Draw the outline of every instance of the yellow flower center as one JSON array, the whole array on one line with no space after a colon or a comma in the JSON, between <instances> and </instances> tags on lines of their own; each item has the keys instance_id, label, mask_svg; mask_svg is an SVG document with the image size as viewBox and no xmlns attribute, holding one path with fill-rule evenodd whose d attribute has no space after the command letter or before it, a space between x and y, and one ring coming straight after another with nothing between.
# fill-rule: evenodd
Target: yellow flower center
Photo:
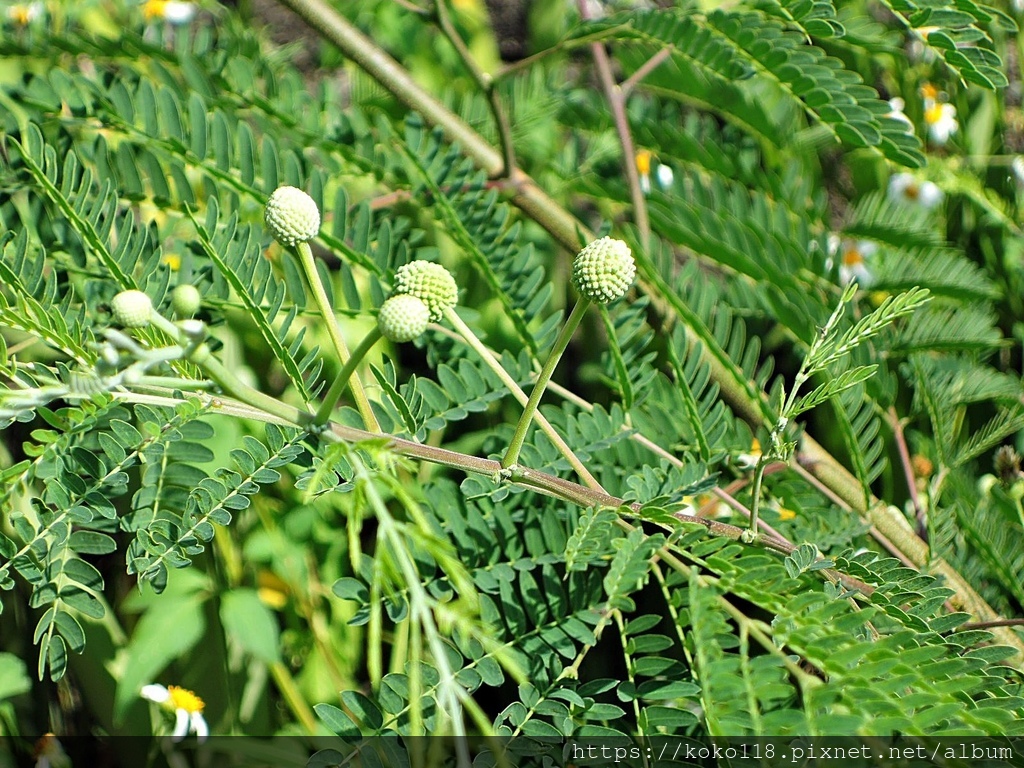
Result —
<instances>
[{"instance_id":1,"label":"yellow flower center","mask_svg":"<svg viewBox=\"0 0 1024 768\"><path fill-rule=\"evenodd\" d=\"M925 120L929 125L933 125L939 122L943 118L944 114L943 105L939 104L935 104L925 110Z\"/></svg>"},{"instance_id":2,"label":"yellow flower center","mask_svg":"<svg viewBox=\"0 0 1024 768\"><path fill-rule=\"evenodd\" d=\"M181 257L177 254L170 253L163 255L161 260L163 264L167 265L172 272L178 272L181 266Z\"/></svg>"},{"instance_id":3,"label":"yellow flower center","mask_svg":"<svg viewBox=\"0 0 1024 768\"><path fill-rule=\"evenodd\" d=\"M196 694L189 690L176 686L168 686L169 702L176 710L180 709L184 710L190 714L202 712L205 706L203 701Z\"/></svg>"},{"instance_id":4,"label":"yellow flower center","mask_svg":"<svg viewBox=\"0 0 1024 768\"><path fill-rule=\"evenodd\" d=\"M923 99L935 101L938 96L938 89L933 85L929 83L924 83L920 89L920 93Z\"/></svg>"},{"instance_id":5,"label":"yellow flower center","mask_svg":"<svg viewBox=\"0 0 1024 768\"><path fill-rule=\"evenodd\" d=\"M929 478L934 468L932 462L926 457L920 454L916 454L911 458L911 463L915 477L922 478Z\"/></svg>"},{"instance_id":6,"label":"yellow flower center","mask_svg":"<svg viewBox=\"0 0 1024 768\"><path fill-rule=\"evenodd\" d=\"M917 200L919 196L920 192L919 188L916 184L912 183L906 187L904 191L904 195L907 199L912 200Z\"/></svg>"},{"instance_id":7,"label":"yellow flower center","mask_svg":"<svg viewBox=\"0 0 1024 768\"><path fill-rule=\"evenodd\" d=\"M148 21L164 17L168 0L147 0L143 7L143 12L144 18Z\"/></svg>"},{"instance_id":8,"label":"yellow flower center","mask_svg":"<svg viewBox=\"0 0 1024 768\"><path fill-rule=\"evenodd\" d=\"M652 155L650 151L644 150L640 150L636 155L635 161L637 169L640 175L648 175L650 171Z\"/></svg>"},{"instance_id":9,"label":"yellow flower center","mask_svg":"<svg viewBox=\"0 0 1024 768\"><path fill-rule=\"evenodd\" d=\"M863 255L855 248L850 248L843 252L843 262L844 266L851 267L863 264L864 260Z\"/></svg>"},{"instance_id":10,"label":"yellow flower center","mask_svg":"<svg viewBox=\"0 0 1024 768\"><path fill-rule=\"evenodd\" d=\"M31 8L27 5L15 5L10 8L9 13L10 18L18 25L23 26L27 26L32 19L32 13Z\"/></svg>"}]
</instances>

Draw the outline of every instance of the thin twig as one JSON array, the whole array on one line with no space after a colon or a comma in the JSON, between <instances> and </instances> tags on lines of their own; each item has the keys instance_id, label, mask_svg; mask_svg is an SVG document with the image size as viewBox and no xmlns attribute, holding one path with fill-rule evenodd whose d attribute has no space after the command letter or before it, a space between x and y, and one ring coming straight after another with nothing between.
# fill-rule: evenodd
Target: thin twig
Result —
<instances>
[{"instance_id":1,"label":"thin twig","mask_svg":"<svg viewBox=\"0 0 1024 768\"><path fill-rule=\"evenodd\" d=\"M595 61L598 77L612 112L616 130L624 157L623 162L641 246L645 251L649 251L650 237L650 226L646 202L640 183L635 160L635 151L625 107L625 94L620 86L616 84L612 70L610 58L602 42L593 42L590 47ZM581 17L585 20L590 20L586 0L577 0Z\"/></svg>"},{"instance_id":2,"label":"thin twig","mask_svg":"<svg viewBox=\"0 0 1024 768\"><path fill-rule=\"evenodd\" d=\"M919 496L911 458L905 437L901 421L894 407L890 407L888 414L889 422L893 432L911 501L915 511L915 517L917 524L917 533L924 541L928 542L927 520Z\"/></svg>"},{"instance_id":3,"label":"thin twig","mask_svg":"<svg viewBox=\"0 0 1024 768\"><path fill-rule=\"evenodd\" d=\"M497 92L493 78L481 69L453 24L446 0L435 0L435 18L442 33L456 51L474 81L486 97L495 123L503 158L504 166L497 178L510 178L516 166L511 130L511 125L506 111Z\"/></svg>"},{"instance_id":4,"label":"thin twig","mask_svg":"<svg viewBox=\"0 0 1024 768\"><path fill-rule=\"evenodd\" d=\"M671 49L667 48L663 48L642 65L619 86L624 99L628 97L637 85L649 74L668 58L671 54Z\"/></svg>"},{"instance_id":5,"label":"thin twig","mask_svg":"<svg viewBox=\"0 0 1024 768\"><path fill-rule=\"evenodd\" d=\"M429 10L417 5L410 0L394 0L394 1L408 10L419 15L426 16L430 14Z\"/></svg>"},{"instance_id":6,"label":"thin twig","mask_svg":"<svg viewBox=\"0 0 1024 768\"><path fill-rule=\"evenodd\" d=\"M1024 619L1003 619L983 622L972 622L966 623L959 628L961 629L984 629L998 627L1024 627Z\"/></svg>"},{"instance_id":7,"label":"thin twig","mask_svg":"<svg viewBox=\"0 0 1024 768\"><path fill-rule=\"evenodd\" d=\"M613 26L598 30L590 34L577 37L571 40L564 40L548 48L517 61L508 63L496 73L495 80L499 81L516 74L523 70L527 69L542 60L560 52L569 51L588 45L593 42L613 37L620 32L621 26Z\"/></svg>"}]
</instances>

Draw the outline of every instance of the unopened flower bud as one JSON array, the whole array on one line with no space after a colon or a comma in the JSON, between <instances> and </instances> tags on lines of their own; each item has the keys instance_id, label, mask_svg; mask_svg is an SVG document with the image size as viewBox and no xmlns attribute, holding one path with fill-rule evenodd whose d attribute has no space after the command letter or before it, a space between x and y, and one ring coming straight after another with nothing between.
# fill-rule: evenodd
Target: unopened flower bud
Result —
<instances>
[{"instance_id":1,"label":"unopened flower bud","mask_svg":"<svg viewBox=\"0 0 1024 768\"><path fill-rule=\"evenodd\" d=\"M435 321L440 320L446 309L455 306L458 300L458 287L452 275L441 265L431 262L420 260L403 265L396 271L395 293L411 295L421 300L429 309L429 319Z\"/></svg>"},{"instance_id":2,"label":"unopened flower bud","mask_svg":"<svg viewBox=\"0 0 1024 768\"><path fill-rule=\"evenodd\" d=\"M425 331L430 318L430 312L426 304L420 299L410 294L399 294L391 297L383 303L378 315L378 327L383 336L392 341L401 343L413 340Z\"/></svg>"},{"instance_id":3,"label":"unopened flower bud","mask_svg":"<svg viewBox=\"0 0 1024 768\"><path fill-rule=\"evenodd\" d=\"M201 296L197 288L189 284L181 284L176 287L172 293L171 302L172 309L178 317L185 318L190 318L201 308Z\"/></svg>"},{"instance_id":4,"label":"unopened flower bud","mask_svg":"<svg viewBox=\"0 0 1024 768\"><path fill-rule=\"evenodd\" d=\"M318 234L321 220L319 211L315 202L306 192L292 186L284 186L275 190L268 200L265 211L265 222L276 240L287 247L311 240Z\"/></svg>"},{"instance_id":5,"label":"unopened flower bud","mask_svg":"<svg viewBox=\"0 0 1024 768\"><path fill-rule=\"evenodd\" d=\"M598 303L608 303L624 295L634 280L636 269L630 249L625 242L607 236L588 244L576 257L573 264L573 281L580 293Z\"/></svg>"},{"instance_id":6,"label":"unopened flower bud","mask_svg":"<svg viewBox=\"0 0 1024 768\"><path fill-rule=\"evenodd\" d=\"M127 290L117 294L111 301L111 310L113 317L117 323L126 328L139 328L147 326L150 322L153 309L152 301L147 294L138 290Z\"/></svg>"}]
</instances>

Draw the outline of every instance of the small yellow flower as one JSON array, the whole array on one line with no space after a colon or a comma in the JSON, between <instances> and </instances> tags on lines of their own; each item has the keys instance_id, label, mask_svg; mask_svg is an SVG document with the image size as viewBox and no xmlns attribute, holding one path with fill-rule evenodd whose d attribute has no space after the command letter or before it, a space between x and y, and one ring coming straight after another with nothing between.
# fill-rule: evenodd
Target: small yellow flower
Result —
<instances>
[{"instance_id":1,"label":"small yellow flower","mask_svg":"<svg viewBox=\"0 0 1024 768\"><path fill-rule=\"evenodd\" d=\"M287 606L289 589L288 585L273 572L264 570L259 572L257 579L258 588L257 594L261 602L273 609L280 610Z\"/></svg>"},{"instance_id":2,"label":"small yellow flower","mask_svg":"<svg viewBox=\"0 0 1024 768\"><path fill-rule=\"evenodd\" d=\"M172 253L162 255L161 263L167 266L172 272L176 272L180 270L182 261L180 255Z\"/></svg>"},{"instance_id":3,"label":"small yellow flower","mask_svg":"<svg viewBox=\"0 0 1024 768\"><path fill-rule=\"evenodd\" d=\"M935 102L939 95L938 89L930 83L925 82L920 88L920 94L926 105L930 102Z\"/></svg>"},{"instance_id":4,"label":"small yellow flower","mask_svg":"<svg viewBox=\"0 0 1024 768\"><path fill-rule=\"evenodd\" d=\"M792 520L796 518L796 513L792 510L780 506L777 511L780 521L787 521Z\"/></svg>"}]
</instances>

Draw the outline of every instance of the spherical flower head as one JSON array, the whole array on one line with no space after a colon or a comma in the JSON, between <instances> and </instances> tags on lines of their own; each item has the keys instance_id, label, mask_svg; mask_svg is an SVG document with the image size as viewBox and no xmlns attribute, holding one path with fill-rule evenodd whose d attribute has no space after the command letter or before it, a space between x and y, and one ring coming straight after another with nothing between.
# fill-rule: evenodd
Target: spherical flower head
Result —
<instances>
[{"instance_id":1,"label":"spherical flower head","mask_svg":"<svg viewBox=\"0 0 1024 768\"><path fill-rule=\"evenodd\" d=\"M173 310L178 317L183 318L190 318L201 308L201 295L197 288L189 284L180 284L173 290L171 300Z\"/></svg>"},{"instance_id":2,"label":"spherical flower head","mask_svg":"<svg viewBox=\"0 0 1024 768\"><path fill-rule=\"evenodd\" d=\"M427 306L422 300L411 294L399 294L391 297L383 303L378 315L378 327L382 335L392 341L402 343L410 341L416 338L424 332L430 319L430 311Z\"/></svg>"},{"instance_id":3,"label":"spherical flower head","mask_svg":"<svg viewBox=\"0 0 1024 768\"><path fill-rule=\"evenodd\" d=\"M429 309L429 319L435 321L440 320L447 308L454 307L458 300L458 287L452 275L442 265L425 261L413 261L399 268L395 276L395 293L411 295L421 300Z\"/></svg>"},{"instance_id":4,"label":"spherical flower head","mask_svg":"<svg viewBox=\"0 0 1024 768\"><path fill-rule=\"evenodd\" d=\"M320 226L320 213L315 202L307 193L295 187L285 186L275 190L268 200L265 211L265 222L276 240L287 247L311 240L318 234Z\"/></svg>"},{"instance_id":5,"label":"spherical flower head","mask_svg":"<svg viewBox=\"0 0 1024 768\"><path fill-rule=\"evenodd\" d=\"M630 249L625 242L607 236L588 244L576 257L573 264L573 281L580 293L595 302L605 304L623 296L632 284L635 276L636 268Z\"/></svg>"},{"instance_id":6,"label":"spherical flower head","mask_svg":"<svg viewBox=\"0 0 1024 768\"><path fill-rule=\"evenodd\" d=\"M126 290L115 295L111 302L111 310L113 317L117 323L126 328L140 328L149 325L153 309L152 302L148 295L138 290Z\"/></svg>"}]
</instances>

